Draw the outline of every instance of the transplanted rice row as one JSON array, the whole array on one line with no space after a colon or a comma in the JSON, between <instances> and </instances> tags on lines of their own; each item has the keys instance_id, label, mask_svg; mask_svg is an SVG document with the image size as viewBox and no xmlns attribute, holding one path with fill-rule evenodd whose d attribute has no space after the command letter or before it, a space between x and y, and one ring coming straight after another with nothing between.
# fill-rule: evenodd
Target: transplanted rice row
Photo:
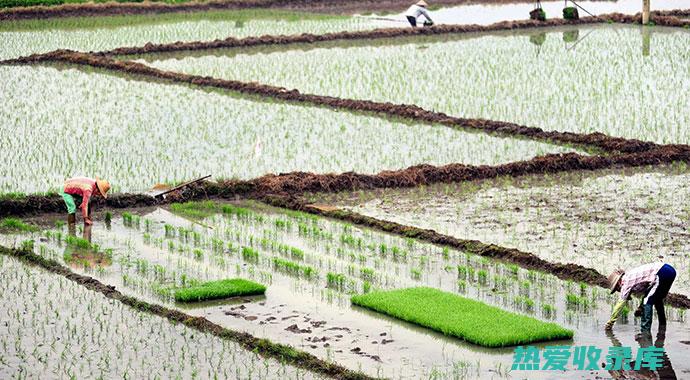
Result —
<instances>
[{"instance_id":1,"label":"transplanted rice row","mask_svg":"<svg viewBox=\"0 0 690 380\"><path fill-rule=\"evenodd\" d=\"M361 40L394 38L412 36L422 36L475 33L522 29L546 28L561 26L572 26L605 23L639 24L641 20L641 15L623 15L618 13L600 15L596 17L583 17L578 20L567 20L554 18L543 21L524 20L518 21L501 22L486 26L480 25L438 25L433 28L401 28L379 29L367 31L328 33L318 35L308 34L297 36L265 36L240 39L232 37L217 41L199 41L170 44L153 44L137 47L122 47L97 53L107 55L133 55L181 51L192 51L216 49L242 48L254 46L271 45L315 44L327 41L338 41ZM652 11L652 16L657 18L659 26L684 27L687 23L680 19L690 15L690 10L679 9L668 11Z\"/></svg>"},{"instance_id":2,"label":"transplanted rice row","mask_svg":"<svg viewBox=\"0 0 690 380\"><path fill-rule=\"evenodd\" d=\"M93 72L90 66L48 68L32 66L0 66L0 72L6 73L11 80L5 83L7 90L0 93L3 106L0 111L10 121L0 127L6 137L0 140L0 147L6 146L12 160L31 157L35 165L13 165L0 180L0 192L26 192L57 190L64 180L64 173L97 173L113 182L113 192L141 192L158 183L172 183L209 174L217 178L251 179L269 173L303 171L322 173L336 173L346 171L373 173L425 163L441 165L453 162L472 164L495 164L530 158L535 155L571 151L576 149L523 139L515 139L411 120L387 118L382 115L346 112L267 99L243 98L236 93L212 87L201 88L184 83L163 83L155 76L145 80L129 80L118 72ZM79 146L70 144L75 135L85 134L103 141L97 145ZM37 139L50 139L56 148L35 152L33 142ZM150 158L134 164L130 158L145 150ZM30 126L48 121L52 127L37 129ZM57 104L46 99L64 98L65 102ZM28 132L19 135L11 132L18 129ZM24 113L32 117L20 118L15 115ZM148 142L154 140L162 143L151 146ZM254 165L243 165L249 158ZM197 137L190 141L190 133ZM96 108L103 112L91 113ZM202 149L194 144L204 144Z\"/></svg>"},{"instance_id":3,"label":"transplanted rice row","mask_svg":"<svg viewBox=\"0 0 690 380\"><path fill-rule=\"evenodd\" d=\"M5 61L5 64L28 64L58 62L83 65L155 78L213 88L221 88L248 94L270 97L293 102L306 103L351 111L380 113L393 117L398 117L428 123L435 123L463 129L475 129L479 131L526 138L561 144L572 144L584 147L596 148L609 152L633 153L653 149L656 145L651 143L612 137L599 133L590 134L566 133L554 131L547 131L534 127L528 127L507 122L502 122L480 119L468 119L449 116L443 113L428 111L417 106L376 102L364 100L354 100L307 94L302 94L296 90L289 91L281 87L213 78L164 71L134 62L120 61L105 57L66 51L57 51L49 53Z\"/></svg>"},{"instance_id":4,"label":"transplanted rice row","mask_svg":"<svg viewBox=\"0 0 690 380\"><path fill-rule=\"evenodd\" d=\"M209 51L206 56L189 57L182 55L168 59L151 58L148 64L163 70L235 81L254 82L296 90L302 93L382 103L413 104L423 109L468 119L479 118L541 128L545 131L572 132L578 134L598 133L665 144L690 143L690 134L678 126L688 124L688 116L684 111L690 100L686 90L689 79L685 77L661 83L652 79L659 75L671 77L676 73L690 70L685 47L690 39L689 30L674 28L645 28L605 25L582 29L531 31L497 35L487 34L455 41L442 38L421 40L406 39L404 44L357 46L342 45L306 51L289 50L259 54L235 54L226 57L222 51ZM567 33L578 33L589 36L575 49L569 49L562 36ZM413 71L418 82L427 84L410 92L406 78ZM652 56L641 53L641 46L647 39L654 49ZM429 67L426 62L433 59L445 64ZM540 67L539 80L535 82L533 67ZM424 52L425 60L415 59L420 50ZM605 48L614 44L620 47L614 51ZM538 45L533 42L535 35L540 37ZM635 107L643 102L649 107Z\"/></svg>"},{"instance_id":5,"label":"transplanted rice row","mask_svg":"<svg viewBox=\"0 0 690 380\"><path fill-rule=\"evenodd\" d=\"M102 283L94 278L77 274L54 260L47 259L25 250L11 249L0 246L0 254L15 257L25 262L37 265L51 272L62 275L68 279L95 291L102 293L108 298L119 301L124 304L138 310L148 312L166 318L171 321L181 323L188 327L226 339L235 341L247 349L268 357L308 369L315 372L330 376L354 379L367 379L372 378L363 374L348 370L337 365L324 362L307 353L298 351L289 346L279 345L263 339L258 339L248 334L229 330L213 323L202 317L195 317L132 297L124 295L111 286Z\"/></svg>"}]
</instances>

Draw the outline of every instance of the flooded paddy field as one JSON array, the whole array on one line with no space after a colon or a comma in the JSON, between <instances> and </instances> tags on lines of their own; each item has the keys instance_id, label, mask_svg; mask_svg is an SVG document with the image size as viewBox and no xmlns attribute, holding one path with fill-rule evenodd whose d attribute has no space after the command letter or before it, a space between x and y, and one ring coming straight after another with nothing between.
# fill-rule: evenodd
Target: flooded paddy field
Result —
<instances>
[{"instance_id":1,"label":"flooded paddy field","mask_svg":"<svg viewBox=\"0 0 690 380\"><path fill-rule=\"evenodd\" d=\"M62 262L78 272L88 274L128 294L207 318L215 323L289 345L370 375L392 378L444 378L473 377L490 378L533 376L531 372L509 371L512 358L512 348L486 349L350 305L349 295L414 286L426 286L454 293L511 311L558 324L576 331L572 341L536 344L541 347L551 344L611 346L623 344L638 347L647 343L633 340L640 323L630 310L617 326L613 334L606 335L601 328L617 298L604 289L560 280L550 274L532 271L458 251L353 226L344 223L249 202L238 204L199 203L191 205L173 205L168 208L134 210L113 216L109 224L100 223L84 231L80 225L73 233L61 222L63 218L47 217L28 221L44 231L31 233L7 233L0 238L1 245L12 246L32 238L36 254ZM241 277L265 284L268 288L265 295L188 305L175 303L172 297L175 288L230 277ZM690 331L685 310L668 308L669 323L666 332L655 339L668 350L666 368L681 374L690 370L682 358L690 353L690 346L681 343ZM546 377L583 378L616 376L605 371L543 373ZM92 241L85 245L80 237Z\"/></svg>"},{"instance_id":2,"label":"flooded paddy field","mask_svg":"<svg viewBox=\"0 0 690 380\"><path fill-rule=\"evenodd\" d=\"M205 41L233 37L240 38L265 35L289 35L305 33L320 34L334 32L373 29L383 24L379 21L347 16L316 15L286 11L257 9L255 10L215 11L192 13L182 13L155 15L133 15L98 17L79 17L37 20L5 21L0 24L0 60L63 49L82 51L100 51L127 46L142 46L148 43L171 43L179 41Z\"/></svg>"},{"instance_id":3,"label":"flooded paddy field","mask_svg":"<svg viewBox=\"0 0 690 380\"><path fill-rule=\"evenodd\" d=\"M0 261L0 338L0 377L7 379L49 378L53 379L116 378L156 379L169 378L263 378L273 376L289 379L305 379L318 378L308 371L288 366L275 360L268 360L246 350L237 344L172 323L159 317L141 313L79 285L61 276L28 266L13 258L1 256Z\"/></svg>"},{"instance_id":4,"label":"flooded paddy field","mask_svg":"<svg viewBox=\"0 0 690 380\"><path fill-rule=\"evenodd\" d=\"M437 24L474 24L487 25L502 21L521 20L529 20L529 12L534 9L534 4L527 2L513 2L507 3L484 4L480 3L440 8L431 12L432 17ZM577 1L577 5L583 7L578 9L580 17L588 16L587 11L595 16L614 12L633 15L640 12L641 8L640 2L635 0L593 1ZM656 0L653 7L654 10L663 10L686 9L690 8L690 0ZM542 1L541 5L548 19L561 18L565 2L557 1ZM387 15L380 15L375 14L368 16L373 19L381 21L391 26L397 25L401 22L407 22L403 14ZM573 6L571 3L565 6Z\"/></svg>"},{"instance_id":5,"label":"flooded paddy field","mask_svg":"<svg viewBox=\"0 0 690 380\"><path fill-rule=\"evenodd\" d=\"M619 267L628 268L662 259L677 268L679 275L673 286L674 293L690 294L690 262L687 253L688 229L690 225L690 210L683 205L689 196L686 184L690 173L684 164L623 170L618 169L539 176L508 178L457 184L443 184L409 189L308 196L311 201L342 207L366 215L407 225L431 229L440 233L464 239L472 239L533 253L547 261L575 263L607 274Z\"/></svg>"},{"instance_id":6,"label":"flooded paddy field","mask_svg":"<svg viewBox=\"0 0 690 380\"><path fill-rule=\"evenodd\" d=\"M614 136L664 143L689 143L690 137L682 126L688 124L688 84L689 59L687 46L690 41L690 31L679 28L642 28L634 26L604 25L516 31L464 36L443 36L421 39L387 39L369 44L341 42L302 50L299 45L266 51L250 50L245 54L239 50L194 52L193 56L183 52L173 55L143 57L141 61L162 69L205 76L275 85L313 94L417 105L426 109L460 117L499 120L550 130L586 133L599 132ZM426 62L445 62L441 65L430 65Z\"/></svg>"},{"instance_id":7,"label":"flooded paddy field","mask_svg":"<svg viewBox=\"0 0 690 380\"><path fill-rule=\"evenodd\" d=\"M0 100L0 147L13 165L4 168L0 181L0 193L13 192L31 193L57 189L64 180L64 173L87 175L96 173L111 180L115 191L144 191L156 183L169 183L209 174L217 178L251 179L265 174L296 171L377 173L383 170L400 169L423 163L438 165L458 162L491 165L528 159L548 153L571 152L576 149L529 140L501 137L428 124L418 124L369 115L334 111L328 109L242 97L223 91L210 91L183 85L153 82L80 67L0 66L3 81ZM35 150L35 140L52 142L39 150ZM97 140L97 144L75 143L87 138Z\"/></svg>"}]
</instances>

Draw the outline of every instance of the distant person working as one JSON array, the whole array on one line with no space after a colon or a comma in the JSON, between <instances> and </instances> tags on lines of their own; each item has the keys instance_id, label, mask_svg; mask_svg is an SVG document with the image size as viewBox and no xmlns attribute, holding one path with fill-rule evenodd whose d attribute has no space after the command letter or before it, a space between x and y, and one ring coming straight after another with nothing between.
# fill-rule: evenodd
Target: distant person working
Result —
<instances>
[{"instance_id":1,"label":"distant person working","mask_svg":"<svg viewBox=\"0 0 690 380\"><path fill-rule=\"evenodd\" d=\"M428 5L425 0L421 0L413 5L406 11L405 15L407 19L412 27L417 27L417 19L422 15L428 20L424 22L424 26L430 26L434 24L427 10Z\"/></svg>"},{"instance_id":2,"label":"distant person working","mask_svg":"<svg viewBox=\"0 0 690 380\"><path fill-rule=\"evenodd\" d=\"M665 326L666 322L666 317L664 307L664 300L668 293L676 277L676 271L671 265L659 262L639 266L626 272L620 269L615 271L608 277L611 294L617 291L621 291L620 300L615 306L610 319L606 324L606 330L612 329L613 325L632 294L643 295L643 299L641 323L641 332L649 334L651 331L653 308L654 306L657 311L660 326Z\"/></svg>"}]
</instances>

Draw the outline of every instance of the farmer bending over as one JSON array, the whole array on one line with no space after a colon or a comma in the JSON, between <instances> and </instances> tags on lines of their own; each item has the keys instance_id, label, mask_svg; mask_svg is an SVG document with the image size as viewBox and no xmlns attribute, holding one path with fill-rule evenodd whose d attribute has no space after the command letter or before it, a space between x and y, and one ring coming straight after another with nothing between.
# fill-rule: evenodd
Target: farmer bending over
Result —
<instances>
[{"instance_id":1,"label":"farmer bending over","mask_svg":"<svg viewBox=\"0 0 690 380\"><path fill-rule=\"evenodd\" d=\"M424 26L430 26L434 24L427 10L428 5L425 0L421 0L414 4L410 7L405 14L406 17L412 27L416 27L417 23L417 19L420 15L424 15L424 17L428 20L424 22Z\"/></svg>"},{"instance_id":2,"label":"farmer bending over","mask_svg":"<svg viewBox=\"0 0 690 380\"><path fill-rule=\"evenodd\" d=\"M651 333L651 328L653 311L652 306L656 307L660 326L665 326L666 320L663 302L671 287L676 276L676 271L671 265L660 262L643 265L626 272L620 268L608 276L611 293L621 291L620 301L615 306L610 319L606 324L606 330L611 330L618 316L632 294L644 295L642 308L641 329L641 333Z\"/></svg>"},{"instance_id":3,"label":"farmer bending over","mask_svg":"<svg viewBox=\"0 0 690 380\"><path fill-rule=\"evenodd\" d=\"M80 208L84 222L87 226L93 224L90 215L89 204L92 196L107 198L107 193L110 188L109 182L98 178L94 179L83 177L75 177L65 181L63 192L61 194L67 207L68 217L68 223L71 225L75 223L76 219L75 213L77 204L80 204Z\"/></svg>"}]
</instances>

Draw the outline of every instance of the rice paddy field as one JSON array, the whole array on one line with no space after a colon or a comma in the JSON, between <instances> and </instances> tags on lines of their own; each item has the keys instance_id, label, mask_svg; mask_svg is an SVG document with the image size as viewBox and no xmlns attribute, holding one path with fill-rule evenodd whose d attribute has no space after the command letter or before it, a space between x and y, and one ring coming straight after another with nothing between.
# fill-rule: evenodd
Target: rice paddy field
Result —
<instances>
[{"instance_id":1,"label":"rice paddy field","mask_svg":"<svg viewBox=\"0 0 690 380\"><path fill-rule=\"evenodd\" d=\"M283 2L264 9L250 1L238 5L119 3L17 8L0 9L0 340L0 379L508 379L686 378L690 373L690 287L688 182L690 101L690 11L663 1L652 15L653 25L641 25L630 0L582 4L597 13L620 11L599 19L563 21L556 14L541 22L524 21L532 4L431 5L437 25L412 31L401 14L410 4L400 2L381 13L382 4ZM617 268L628 270L655 261L672 265L678 273L665 300L665 326L655 311L651 334L642 331L638 293L625 305L612 330L603 329L620 297L609 291L605 276ZM107 198L91 201L93 225L67 221L63 181L76 176L105 178L112 184ZM654 368L611 368L606 365L609 348L631 349L630 365L643 363L635 354L654 347L659 353ZM572 357L563 369L549 369L548 350L577 350L584 346L604 351L584 369ZM516 365L522 349L537 349L544 365L533 370ZM154 193L206 174L212 177L154 198ZM560 4L544 3L549 14L560 12Z\"/></svg>"}]
</instances>

